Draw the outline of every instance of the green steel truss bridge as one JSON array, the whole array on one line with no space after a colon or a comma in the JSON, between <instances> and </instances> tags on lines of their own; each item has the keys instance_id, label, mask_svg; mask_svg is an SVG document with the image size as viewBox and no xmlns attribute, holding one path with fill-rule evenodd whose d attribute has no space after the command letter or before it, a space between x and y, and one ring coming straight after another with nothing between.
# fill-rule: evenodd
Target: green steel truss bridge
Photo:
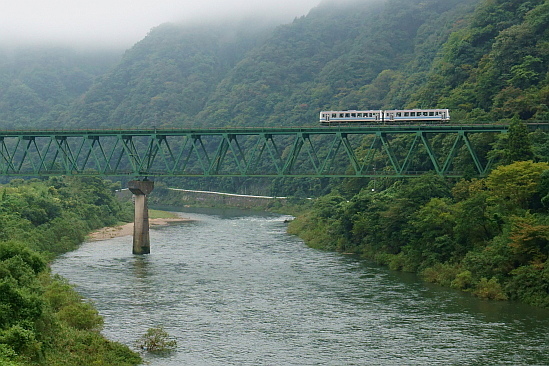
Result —
<instances>
[{"instance_id":1,"label":"green steel truss bridge","mask_svg":"<svg viewBox=\"0 0 549 366\"><path fill-rule=\"evenodd\" d=\"M412 177L431 171L445 177L458 177L464 174L486 176L493 162L488 158L489 152L482 149L486 141L493 141L496 135L507 132L507 125L463 125L423 126L405 125L401 126L354 126L291 128L162 129L114 130L66 130L0 131L0 176L19 176L83 175L94 176L124 176L140 179L168 176L193 177L285 177Z\"/></svg>"}]
</instances>

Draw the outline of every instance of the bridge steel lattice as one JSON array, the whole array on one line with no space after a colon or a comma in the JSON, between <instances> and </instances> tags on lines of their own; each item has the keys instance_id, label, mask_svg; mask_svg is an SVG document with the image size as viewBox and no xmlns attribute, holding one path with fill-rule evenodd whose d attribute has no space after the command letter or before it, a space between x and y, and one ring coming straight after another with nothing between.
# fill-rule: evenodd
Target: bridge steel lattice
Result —
<instances>
[{"instance_id":1,"label":"bridge steel lattice","mask_svg":"<svg viewBox=\"0 0 549 366\"><path fill-rule=\"evenodd\" d=\"M169 176L201 177L241 176L254 177L409 177L432 171L442 176L457 177L464 175L464 166L468 166L468 174L485 176L493 163L481 146L487 145L475 141L493 139L495 135L507 132L508 125L471 125L421 126L407 125L403 126L351 126L296 128L169 129L0 131L0 174L7 176L42 176L61 175L124 176L142 178Z\"/></svg>"}]
</instances>

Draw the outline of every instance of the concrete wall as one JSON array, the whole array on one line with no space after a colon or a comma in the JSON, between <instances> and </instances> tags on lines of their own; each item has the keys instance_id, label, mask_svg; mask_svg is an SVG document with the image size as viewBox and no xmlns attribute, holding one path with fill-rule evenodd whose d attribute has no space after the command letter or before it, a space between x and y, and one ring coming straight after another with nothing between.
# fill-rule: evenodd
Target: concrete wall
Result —
<instances>
[{"instance_id":1,"label":"concrete wall","mask_svg":"<svg viewBox=\"0 0 549 366\"><path fill-rule=\"evenodd\" d=\"M151 203L158 204L163 204L177 206L186 206L220 207L224 206L242 208L256 208L260 209L270 207L285 200L285 197L252 196L248 195L240 195L217 192L197 191L170 188L163 192L154 192L149 198Z\"/></svg>"}]
</instances>

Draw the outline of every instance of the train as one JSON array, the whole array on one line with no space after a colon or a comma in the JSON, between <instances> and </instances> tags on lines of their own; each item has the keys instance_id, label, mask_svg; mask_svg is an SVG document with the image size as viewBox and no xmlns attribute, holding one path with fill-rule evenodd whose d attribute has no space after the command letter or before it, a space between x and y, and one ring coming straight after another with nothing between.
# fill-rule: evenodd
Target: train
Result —
<instances>
[{"instance_id":1,"label":"train","mask_svg":"<svg viewBox=\"0 0 549 366\"><path fill-rule=\"evenodd\" d=\"M450 121L449 109L404 109L402 110L357 110L335 111L320 111L320 123L324 125L351 124L389 124L412 123L420 123L424 124L435 123L445 123Z\"/></svg>"}]
</instances>

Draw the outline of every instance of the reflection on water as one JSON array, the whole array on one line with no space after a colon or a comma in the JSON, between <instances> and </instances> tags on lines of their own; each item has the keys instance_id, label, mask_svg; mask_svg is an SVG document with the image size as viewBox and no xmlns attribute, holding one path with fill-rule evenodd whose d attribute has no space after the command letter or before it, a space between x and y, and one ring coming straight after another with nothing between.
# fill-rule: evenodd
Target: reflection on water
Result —
<instances>
[{"instance_id":1,"label":"reflection on water","mask_svg":"<svg viewBox=\"0 0 549 366\"><path fill-rule=\"evenodd\" d=\"M147 357L152 365L451 365L549 365L549 312L518 304L481 301L459 292L423 283L413 275L390 271L348 256L317 251L306 247L299 239L285 233L284 217L265 214L250 214L240 211L195 211L181 214L196 221L151 230L151 254L146 256L131 255L132 237L86 243L78 250L61 257L53 266L54 271L68 278L87 297L93 300L105 320L104 334L110 338L130 345L150 327L162 326L178 340L178 351L164 357Z\"/></svg>"}]
</instances>

